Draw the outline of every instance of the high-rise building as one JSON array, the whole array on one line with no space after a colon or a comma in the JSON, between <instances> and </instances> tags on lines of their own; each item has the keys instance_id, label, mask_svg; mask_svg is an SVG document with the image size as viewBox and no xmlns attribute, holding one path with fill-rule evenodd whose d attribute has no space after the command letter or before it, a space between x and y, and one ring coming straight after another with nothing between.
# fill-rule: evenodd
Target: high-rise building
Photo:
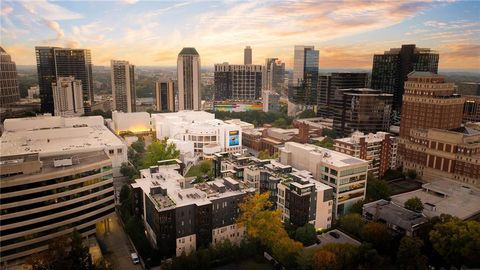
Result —
<instances>
[{"instance_id":1,"label":"high-rise building","mask_svg":"<svg viewBox=\"0 0 480 270\"><path fill-rule=\"evenodd\" d=\"M113 106L113 110L125 112L136 112L136 97L134 65L130 65L128 61L118 60L111 60L111 80L112 88Z\"/></svg>"},{"instance_id":2,"label":"high-rise building","mask_svg":"<svg viewBox=\"0 0 480 270\"><path fill-rule=\"evenodd\" d=\"M387 94L383 93L379 90L375 90L366 88L359 88L355 89L338 89L336 95L331 105L334 114L333 129L338 135L344 137L349 137L353 132L358 131L369 133L374 133L378 131L389 131L390 123L390 116L392 104L392 94Z\"/></svg>"},{"instance_id":3,"label":"high-rise building","mask_svg":"<svg viewBox=\"0 0 480 270\"><path fill-rule=\"evenodd\" d=\"M252 63L252 48L250 46L246 46L244 50L244 65L251 65Z\"/></svg>"},{"instance_id":4,"label":"high-rise building","mask_svg":"<svg viewBox=\"0 0 480 270\"><path fill-rule=\"evenodd\" d=\"M457 90L456 92L461 95L478 96L480 96L480 83L476 82L462 82L457 84Z\"/></svg>"},{"instance_id":5,"label":"high-rise building","mask_svg":"<svg viewBox=\"0 0 480 270\"><path fill-rule=\"evenodd\" d=\"M38 80L40 89L41 107L42 112L50 113L54 114L54 107L52 83L56 81L57 77L67 77L72 76L82 81L82 90L83 94L84 108L87 109L94 103L92 70L91 53L89 49L75 49L52 47L35 47L36 53Z\"/></svg>"},{"instance_id":6,"label":"high-rise building","mask_svg":"<svg viewBox=\"0 0 480 270\"><path fill-rule=\"evenodd\" d=\"M266 90L268 91L263 91L262 97L263 107L263 111L266 112L279 112L280 108L279 102L280 100L280 96L277 92L270 91Z\"/></svg>"},{"instance_id":7,"label":"high-rise building","mask_svg":"<svg viewBox=\"0 0 480 270\"><path fill-rule=\"evenodd\" d=\"M463 122L472 122L477 123L475 122L480 122L480 95L474 95L476 96L469 95L465 95L467 96L462 96L466 99L465 100L463 115Z\"/></svg>"},{"instance_id":8,"label":"high-rise building","mask_svg":"<svg viewBox=\"0 0 480 270\"><path fill-rule=\"evenodd\" d=\"M405 83L405 94L403 95L402 118L400 126L400 137L408 137L412 128L431 128L448 129L460 127L462 122L463 110L465 99L455 93L454 84L446 82L443 76L428 72L412 72L408 75L408 79Z\"/></svg>"},{"instance_id":9,"label":"high-rise building","mask_svg":"<svg viewBox=\"0 0 480 270\"><path fill-rule=\"evenodd\" d=\"M369 161L369 172L372 172L375 176L380 177L384 175L387 170L397 168L397 138L390 135L389 133L381 132L365 134L361 132L354 132L351 137L347 137L334 140L334 150L343 153L365 160Z\"/></svg>"},{"instance_id":10,"label":"high-rise building","mask_svg":"<svg viewBox=\"0 0 480 270\"><path fill-rule=\"evenodd\" d=\"M71 117L76 116L80 116L84 114L83 100L82 93L82 84L81 80L77 80L72 76L68 77L58 77L56 81L52 83L52 87L54 100L54 113L56 116Z\"/></svg>"},{"instance_id":11,"label":"high-rise building","mask_svg":"<svg viewBox=\"0 0 480 270\"><path fill-rule=\"evenodd\" d=\"M156 82L155 89L155 103L156 111L165 112L175 112L175 91L176 83L172 80L168 80L166 81Z\"/></svg>"},{"instance_id":12,"label":"high-rise building","mask_svg":"<svg viewBox=\"0 0 480 270\"><path fill-rule=\"evenodd\" d=\"M19 89L19 85L17 75L16 64L11 60L11 56L0 46L0 67L1 65L0 74L0 107L4 108L9 105L16 102L20 100Z\"/></svg>"},{"instance_id":13,"label":"high-rise building","mask_svg":"<svg viewBox=\"0 0 480 270\"><path fill-rule=\"evenodd\" d=\"M432 50L427 48L419 48L414 44L407 44L409 45L404 45L400 48L393 48L383 54L375 54L373 60L372 75L371 88L381 90L387 93L393 94L393 110L400 112L402 104L402 98L404 91L404 83L407 79L408 74L413 71L420 71L436 73L438 72L438 68L439 56L438 52Z\"/></svg>"},{"instance_id":14,"label":"high-rise building","mask_svg":"<svg viewBox=\"0 0 480 270\"><path fill-rule=\"evenodd\" d=\"M262 78L262 90L273 90L277 92L282 88L283 88L285 75L285 63L281 62L278 58L267 58L265 61L265 65L263 69Z\"/></svg>"},{"instance_id":15,"label":"high-rise building","mask_svg":"<svg viewBox=\"0 0 480 270\"><path fill-rule=\"evenodd\" d=\"M179 106L178 107L179 110L200 110L201 97L200 94L200 81L201 73L200 69L201 65L200 61L200 57L198 53L195 48L187 47L182 49L178 56L177 63L177 71L178 93Z\"/></svg>"},{"instance_id":16,"label":"high-rise building","mask_svg":"<svg viewBox=\"0 0 480 270\"><path fill-rule=\"evenodd\" d=\"M289 91L289 99L294 103L304 105L317 105L317 95L319 68L319 51L314 49L314 46L300 46L296 45L294 52L294 66L292 87Z\"/></svg>"},{"instance_id":17,"label":"high-rise building","mask_svg":"<svg viewBox=\"0 0 480 270\"><path fill-rule=\"evenodd\" d=\"M230 99L239 100L256 100L261 97L262 75L262 71L263 67L260 65L231 65L227 63L215 64L215 71L214 75L215 87L215 100L226 100Z\"/></svg>"},{"instance_id":18,"label":"high-rise building","mask_svg":"<svg viewBox=\"0 0 480 270\"><path fill-rule=\"evenodd\" d=\"M333 111L331 105L335 97L336 91L339 89L364 88L368 85L368 73L332 73L331 74L321 75L319 77L318 88L317 115L321 117L333 118Z\"/></svg>"}]
</instances>

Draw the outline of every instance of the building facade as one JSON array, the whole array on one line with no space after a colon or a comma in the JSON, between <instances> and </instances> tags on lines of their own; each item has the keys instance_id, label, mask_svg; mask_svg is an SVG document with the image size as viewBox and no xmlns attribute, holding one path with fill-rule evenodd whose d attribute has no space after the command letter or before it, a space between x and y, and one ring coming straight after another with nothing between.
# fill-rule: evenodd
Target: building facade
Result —
<instances>
[{"instance_id":1,"label":"building facade","mask_svg":"<svg viewBox=\"0 0 480 270\"><path fill-rule=\"evenodd\" d=\"M72 76L68 77L58 77L56 82L52 83L52 87L54 100L54 114L57 116L67 117L78 116L82 116L84 113L83 101L82 92L82 84L81 80L77 80Z\"/></svg>"},{"instance_id":2,"label":"building facade","mask_svg":"<svg viewBox=\"0 0 480 270\"><path fill-rule=\"evenodd\" d=\"M155 107L156 111L165 112L172 112L176 111L175 108L175 92L176 83L172 80L167 80L169 81L156 82L155 87Z\"/></svg>"},{"instance_id":3,"label":"building facade","mask_svg":"<svg viewBox=\"0 0 480 270\"><path fill-rule=\"evenodd\" d=\"M215 71L214 75L215 87L215 100L256 100L261 97L262 83L262 71L263 67L260 65L229 65L227 62L222 64L215 64Z\"/></svg>"},{"instance_id":4,"label":"building facade","mask_svg":"<svg viewBox=\"0 0 480 270\"><path fill-rule=\"evenodd\" d=\"M408 79L405 83L405 93L403 98L402 115L402 120L400 126L400 137L408 137L412 128L431 128L448 129L460 127L462 121L465 99L455 93L454 84L445 82L444 77L436 74L425 72L413 72L408 75Z\"/></svg>"},{"instance_id":5,"label":"building facade","mask_svg":"<svg viewBox=\"0 0 480 270\"><path fill-rule=\"evenodd\" d=\"M331 106L337 94L338 96L337 90L341 89L364 88L368 85L368 73L332 73L331 74L321 75L319 77L318 88L317 115L321 117L333 118L333 110Z\"/></svg>"},{"instance_id":6,"label":"building facade","mask_svg":"<svg viewBox=\"0 0 480 270\"><path fill-rule=\"evenodd\" d=\"M266 90L268 91L263 91L262 95L263 109L264 112L279 112L280 110L280 103L279 105L280 99L280 95L277 93L272 91Z\"/></svg>"},{"instance_id":7,"label":"building facade","mask_svg":"<svg viewBox=\"0 0 480 270\"><path fill-rule=\"evenodd\" d=\"M374 133L378 131L388 131L390 127L390 116L392 105L392 95L383 93L379 90L375 90L366 88L361 88L357 89L345 89L337 90L337 94L330 106L333 110L333 129L339 136L346 137L350 136L353 132L358 131L369 133Z\"/></svg>"},{"instance_id":8,"label":"building facade","mask_svg":"<svg viewBox=\"0 0 480 270\"><path fill-rule=\"evenodd\" d=\"M200 61L200 57L197 51L193 48L183 48L179 54L177 60L177 71L178 93L178 99L179 101L178 110L200 110L201 97L200 94L200 75L201 71L200 69L201 65Z\"/></svg>"},{"instance_id":9,"label":"building facade","mask_svg":"<svg viewBox=\"0 0 480 270\"><path fill-rule=\"evenodd\" d=\"M294 65L292 86L289 90L289 100L295 104L308 105L316 105L317 101L317 97L319 60L319 51L314 49L314 46L300 46L296 45L294 51Z\"/></svg>"},{"instance_id":10,"label":"building facade","mask_svg":"<svg viewBox=\"0 0 480 270\"><path fill-rule=\"evenodd\" d=\"M136 99L135 76L135 66L128 63L128 61L118 60L111 60L111 80L112 88L113 106L113 110L125 112L136 112Z\"/></svg>"},{"instance_id":11,"label":"building facade","mask_svg":"<svg viewBox=\"0 0 480 270\"><path fill-rule=\"evenodd\" d=\"M398 145L396 137L390 135L389 133L381 132L365 134L359 131L352 133L352 137L348 137L339 139L335 139L333 147L335 151L347 154L351 156L366 160L369 162L369 172L370 172L377 177L383 176L387 170L398 168L397 157L397 151Z\"/></svg>"},{"instance_id":12,"label":"building facade","mask_svg":"<svg viewBox=\"0 0 480 270\"><path fill-rule=\"evenodd\" d=\"M136 214L143 220L151 244L157 248L162 258L167 258L193 253L197 248L218 244L227 239L235 244L239 244L245 236L245 228L236 223L239 213L239 204L245 196L254 192L254 190L231 178L226 177L205 183L198 184L189 188L185 188L185 179L179 172L178 164L166 165L153 166L148 169L141 170L141 178L131 185L134 189Z\"/></svg>"},{"instance_id":13,"label":"building facade","mask_svg":"<svg viewBox=\"0 0 480 270\"><path fill-rule=\"evenodd\" d=\"M252 63L252 48L250 46L246 46L244 50L244 65L251 65Z\"/></svg>"},{"instance_id":14,"label":"building facade","mask_svg":"<svg viewBox=\"0 0 480 270\"><path fill-rule=\"evenodd\" d=\"M402 98L404 91L404 83L407 79L408 74L413 71L438 73L439 53L427 48L419 48L414 44L409 44L407 45L402 45L401 48L393 48L381 54L375 54L373 58L372 77L371 88L381 90L386 93L393 94L393 110L399 112L400 112L402 105Z\"/></svg>"},{"instance_id":15,"label":"building facade","mask_svg":"<svg viewBox=\"0 0 480 270\"><path fill-rule=\"evenodd\" d=\"M283 87L285 76L285 64L277 58L267 58L265 61L265 66L263 67L262 80L262 90L269 90L276 91L278 94Z\"/></svg>"},{"instance_id":16,"label":"building facade","mask_svg":"<svg viewBox=\"0 0 480 270\"><path fill-rule=\"evenodd\" d=\"M281 163L292 166L300 170L306 170L312 173L315 179L333 188L333 215L335 219L348 212L348 210L355 202L365 199L367 180L368 162L364 160L350 156L346 154L330 150L313 145L293 142L287 142L281 150L280 159Z\"/></svg>"},{"instance_id":17,"label":"building facade","mask_svg":"<svg viewBox=\"0 0 480 270\"><path fill-rule=\"evenodd\" d=\"M52 83L56 81L58 77L67 77L72 76L82 81L82 87L84 106L87 110L94 102L92 69L91 52L87 49L75 49L52 47L35 47L36 55L38 80L40 89L41 107L42 112L54 114L54 107Z\"/></svg>"},{"instance_id":18,"label":"building facade","mask_svg":"<svg viewBox=\"0 0 480 270\"><path fill-rule=\"evenodd\" d=\"M0 107L4 108L11 104L20 101L19 86L17 75L16 64L11 60L11 56L1 47L0 48L0 102Z\"/></svg>"},{"instance_id":19,"label":"building facade","mask_svg":"<svg viewBox=\"0 0 480 270\"><path fill-rule=\"evenodd\" d=\"M463 113L463 122L480 122L480 95L476 95L474 96L470 95L466 95L462 97L466 98L465 99L465 101Z\"/></svg>"}]
</instances>

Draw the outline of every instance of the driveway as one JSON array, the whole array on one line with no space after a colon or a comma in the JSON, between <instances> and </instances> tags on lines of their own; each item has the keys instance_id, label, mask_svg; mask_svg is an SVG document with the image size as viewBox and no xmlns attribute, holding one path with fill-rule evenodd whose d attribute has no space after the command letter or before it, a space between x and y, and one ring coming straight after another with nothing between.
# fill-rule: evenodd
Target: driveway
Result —
<instances>
[{"instance_id":1,"label":"driveway","mask_svg":"<svg viewBox=\"0 0 480 270\"><path fill-rule=\"evenodd\" d=\"M109 232L105 232L105 227L104 223L100 222L97 226L97 238L99 242L103 243L106 248L105 258L113 264L113 269L137 270L141 270L142 268L140 264L134 265L130 257L131 251L133 252L133 249L128 239L126 234L120 224L116 214L109 218Z\"/></svg>"}]
</instances>

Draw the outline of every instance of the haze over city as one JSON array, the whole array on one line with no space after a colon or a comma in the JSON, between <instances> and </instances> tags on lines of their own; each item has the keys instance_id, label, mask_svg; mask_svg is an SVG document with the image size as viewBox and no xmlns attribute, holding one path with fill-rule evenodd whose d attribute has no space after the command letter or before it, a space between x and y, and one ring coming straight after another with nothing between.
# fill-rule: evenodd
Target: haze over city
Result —
<instances>
[{"instance_id":1,"label":"haze over city","mask_svg":"<svg viewBox=\"0 0 480 270\"><path fill-rule=\"evenodd\" d=\"M373 53L379 53L402 44L415 43L420 47L433 48L441 53L439 70L454 69L474 70L480 68L480 22L478 14L480 3L475 1L445 2L415 1L387 1L383 2L355 1L306 2L250 1L243 2L231 1L218 2L214 1L171 2L131 1L108 1L94 2L82 1L66 2L30 1L2 1L1 13L1 26L2 44L19 65L35 65L35 46L41 45L91 49L94 65L108 65L111 59L127 59L137 65L162 66L174 66L181 47L194 46L202 56L202 66L210 66L227 61L231 63L242 63L242 48L250 44L254 50L253 63L262 63L266 57L278 57L286 62L287 68L292 68L293 46L297 44L314 44L320 51L320 68L371 68Z\"/></svg>"}]
</instances>

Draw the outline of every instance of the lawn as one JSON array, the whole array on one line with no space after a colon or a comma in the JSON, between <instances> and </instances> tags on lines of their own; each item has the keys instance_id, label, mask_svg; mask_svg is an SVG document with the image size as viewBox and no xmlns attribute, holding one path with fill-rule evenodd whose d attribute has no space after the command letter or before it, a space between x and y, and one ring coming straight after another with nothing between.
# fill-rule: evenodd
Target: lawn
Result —
<instances>
[{"instance_id":1,"label":"lawn","mask_svg":"<svg viewBox=\"0 0 480 270\"><path fill-rule=\"evenodd\" d=\"M201 176L204 174L201 171L200 165L195 165L191 167L185 176L188 177L194 177Z\"/></svg>"}]
</instances>

